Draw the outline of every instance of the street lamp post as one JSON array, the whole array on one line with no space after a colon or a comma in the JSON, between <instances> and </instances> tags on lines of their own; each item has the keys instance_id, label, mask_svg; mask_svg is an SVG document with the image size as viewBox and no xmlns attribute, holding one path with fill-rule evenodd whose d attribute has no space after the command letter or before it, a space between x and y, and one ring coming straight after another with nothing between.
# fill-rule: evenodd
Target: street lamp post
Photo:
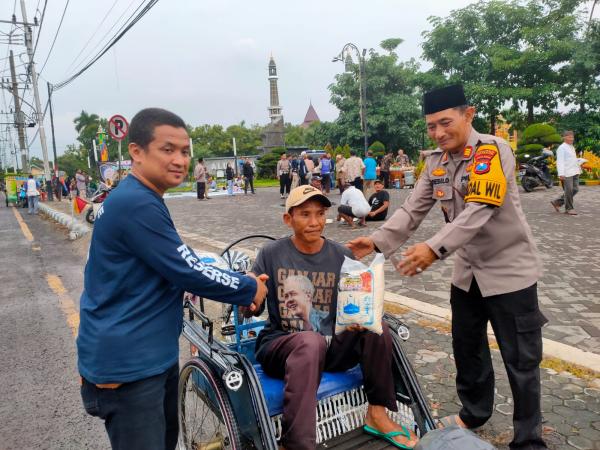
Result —
<instances>
[{"instance_id":1,"label":"street lamp post","mask_svg":"<svg viewBox=\"0 0 600 450\"><path fill-rule=\"evenodd\" d=\"M351 51L356 52L359 68L359 86L360 102L359 109L361 128L363 132L364 144L364 156L366 156L368 148L368 132L366 108L366 80L365 59L367 50L363 48L362 53L356 45L352 43L347 43L343 48L339 55L333 58L332 62L344 61L346 72L350 72L353 64L351 55Z\"/></svg>"}]
</instances>

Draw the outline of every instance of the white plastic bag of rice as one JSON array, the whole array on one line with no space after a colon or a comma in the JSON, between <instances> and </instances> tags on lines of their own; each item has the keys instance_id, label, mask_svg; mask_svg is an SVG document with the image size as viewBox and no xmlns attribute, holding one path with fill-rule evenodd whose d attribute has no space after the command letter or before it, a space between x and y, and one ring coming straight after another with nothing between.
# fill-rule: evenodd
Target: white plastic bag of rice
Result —
<instances>
[{"instance_id":1,"label":"white plastic bag of rice","mask_svg":"<svg viewBox=\"0 0 600 450\"><path fill-rule=\"evenodd\" d=\"M385 285L384 278L384 255L379 253L369 266L346 256L341 269L338 290L337 308L335 332L338 334L344 331L351 325L358 325L378 334L382 334L382 323Z\"/></svg>"}]
</instances>

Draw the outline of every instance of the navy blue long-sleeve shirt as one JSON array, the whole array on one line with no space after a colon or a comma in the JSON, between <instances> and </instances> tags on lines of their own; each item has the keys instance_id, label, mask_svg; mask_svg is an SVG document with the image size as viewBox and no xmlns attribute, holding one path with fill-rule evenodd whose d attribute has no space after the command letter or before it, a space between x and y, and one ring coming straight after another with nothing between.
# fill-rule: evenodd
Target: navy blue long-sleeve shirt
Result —
<instances>
[{"instance_id":1,"label":"navy blue long-sleeve shirt","mask_svg":"<svg viewBox=\"0 0 600 450\"><path fill-rule=\"evenodd\" d=\"M203 264L180 239L163 199L133 176L127 176L108 197L99 210L95 222L84 278L84 289L80 301L80 323L77 343L79 373L91 383L119 383L135 381L162 373L177 362L179 349L178 340L182 327L182 299L184 291L224 302L246 306L251 303L256 291L256 281L251 278Z\"/></svg>"}]
</instances>

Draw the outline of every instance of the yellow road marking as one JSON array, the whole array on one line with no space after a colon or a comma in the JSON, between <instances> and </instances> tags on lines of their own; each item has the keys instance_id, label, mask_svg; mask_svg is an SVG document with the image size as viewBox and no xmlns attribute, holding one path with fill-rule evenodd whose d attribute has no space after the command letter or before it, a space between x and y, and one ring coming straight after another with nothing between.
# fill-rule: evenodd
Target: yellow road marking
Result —
<instances>
[{"instance_id":1,"label":"yellow road marking","mask_svg":"<svg viewBox=\"0 0 600 450\"><path fill-rule=\"evenodd\" d=\"M74 337L77 336L80 318L74 302L69 296L66 289L58 276L51 274L47 274L46 279L49 286L52 290L59 298L60 306L66 318L67 323L71 330Z\"/></svg>"},{"instance_id":2,"label":"yellow road marking","mask_svg":"<svg viewBox=\"0 0 600 450\"><path fill-rule=\"evenodd\" d=\"M15 216L19 224L23 234L28 241L31 242L35 239L34 238L29 228L23 219L17 208L13 207L12 209Z\"/></svg>"}]
</instances>

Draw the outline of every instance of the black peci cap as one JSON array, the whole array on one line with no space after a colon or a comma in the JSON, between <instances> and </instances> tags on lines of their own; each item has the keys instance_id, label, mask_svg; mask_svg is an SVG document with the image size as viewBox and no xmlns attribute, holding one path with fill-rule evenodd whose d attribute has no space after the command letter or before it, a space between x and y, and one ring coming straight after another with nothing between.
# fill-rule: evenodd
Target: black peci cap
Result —
<instances>
[{"instance_id":1,"label":"black peci cap","mask_svg":"<svg viewBox=\"0 0 600 450\"><path fill-rule=\"evenodd\" d=\"M467 105L468 103L464 93L463 86L459 84L456 84L433 90L424 94L423 99L423 111L424 115L431 114L451 108Z\"/></svg>"}]
</instances>

